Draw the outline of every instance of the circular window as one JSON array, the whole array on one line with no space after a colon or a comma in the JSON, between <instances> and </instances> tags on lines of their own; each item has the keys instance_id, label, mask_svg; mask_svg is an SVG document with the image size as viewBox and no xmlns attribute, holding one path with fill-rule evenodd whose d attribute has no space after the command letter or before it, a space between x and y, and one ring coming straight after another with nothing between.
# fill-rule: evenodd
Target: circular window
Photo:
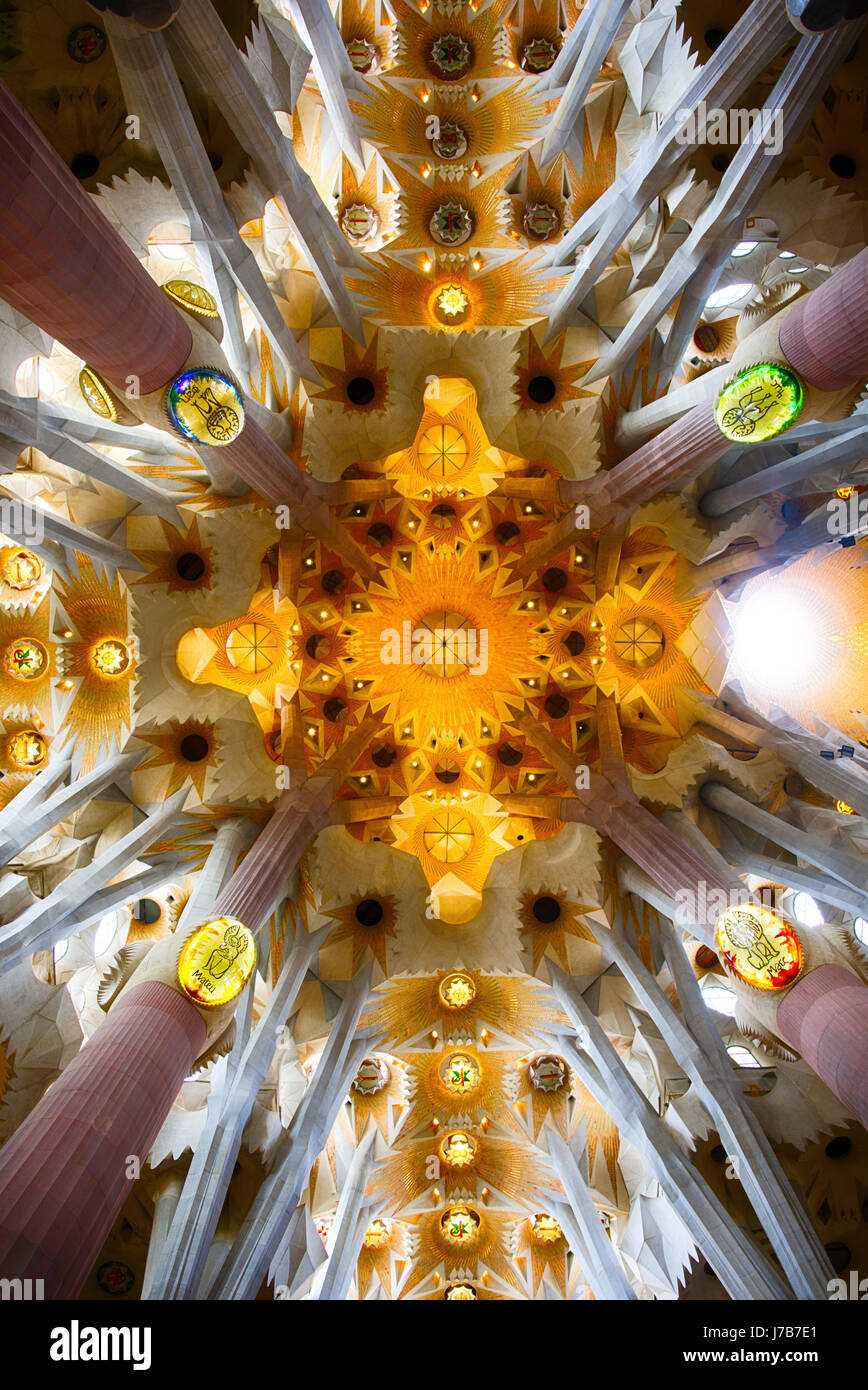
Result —
<instances>
[{"instance_id":1,"label":"circular window","mask_svg":"<svg viewBox=\"0 0 868 1390\"><path fill-rule=\"evenodd\" d=\"M70 162L70 169L76 179L81 181L91 178L99 168L99 159L91 153L84 152L75 156Z\"/></svg>"},{"instance_id":2,"label":"circular window","mask_svg":"<svg viewBox=\"0 0 868 1390\"><path fill-rule=\"evenodd\" d=\"M37 679L46 672L48 665L48 654L45 647L40 642L28 637L21 637L10 643L6 648L3 655L3 666L6 674L17 680L28 681Z\"/></svg>"},{"instance_id":3,"label":"circular window","mask_svg":"<svg viewBox=\"0 0 868 1390\"><path fill-rule=\"evenodd\" d=\"M255 674L266 670L275 664L278 654L278 642L276 634L263 624L255 622L244 622L230 632L226 642L226 655L232 665L244 674Z\"/></svg>"},{"instance_id":4,"label":"circular window","mask_svg":"<svg viewBox=\"0 0 868 1390\"><path fill-rule=\"evenodd\" d=\"M371 928L379 924L384 916L384 911L382 905L377 899L369 898L360 901L355 908L355 918L360 925Z\"/></svg>"},{"instance_id":5,"label":"circular window","mask_svg":"<svg viewBox=\"0 0 868 1390\"><path fill-rule=\"evenodd\" d=\"M91 663L95 671L101 676L117 676L126 671L130 665L131 659L129 651L126 645L118 639L109 639L97 644L91 655Z\"/></svg>"},{"instance_id":6,"label":"circular window","mask_svg":"<svg viewBox=\"0 0 868 1390\"><path fill-rule=\"evenodd\" d=\"M830 171L838 177L847 180L854 178L856 173L856 164L852 158L844 154L835 154L829 160L829 165Z\"/></svg>"},{"instance_id":7,"label":"circular window","mask_svg":"<svg viewBox=\"0 0 868 1390\"><path fill-rule=\"evenodd\" d=\"M451 1010L460 1010L472 1003L476 995L476 986L471 976L461 972L455 972L446 976L441 982L438 988L438 994L441 1004Z\"/></svg>"},{"instance_id":8,"label":"circular window","mask_svg":"<svg viewBox=\"0 0 868 1390\"><path fill-rule=\"evenodd\" d=\"M458 474L466 467L468 459L468 445L460 430L451 425L442 424L428 428L423 434L418 449L419 462L425 471L435 476L445 478L452 477Z\"/></svg>"},{"instance_id":9,"label":"circular window","mask_svg":"<svg viewBox=\"0 0 868 1390\"><path fill-rule=\"evenodd\" d=\"M375 396L375 384L368 378L360 376L349 380L346 386L346 396L352 404L358 406L364 406L370 404Z\"/></svg>"},{"instance_id":10,"label":"circular window","mask_svg":"<svg viewBox=\"0 0 868 1390\"><path fill-rule=\"evenodd\" d=\"M616 654L621 661L636 669L643 669L654 665L662 656L665 644L662 630L654 623L644 618L635 618L627 621L618 630L614 639L614 647Z\"/></svg>"},{"instance_id":11,"label":"circular window","mask_svg":"<svg viewBox=\"0 0 868 1390\"><path fill-rule=\"evenodd\" d=\"M447 863L455 863L465 858L471 850L474 839L474 834L471 824L467 818L458 812L446 810L433 817L423 832L423 840L426 851L436 860Z\"/></svg>"},{"instance_id":12,"label":"circular window","mask_svg":"<svg viewBox=\"0 0 868 1390\"><path fill-rule=\"evenodd\" d=\"M537 922L544 925L551 925L560 919L562 909L557 899L549 896L543 896L535 900L532 909L533 915Z\"/></svg>"},{"instance_id":13,"label":"circular window","mask_svg":"<svg viewBox=\"0 0 868 1390\"><path fill-rule=\"evenodd\" d=\"M527 394L530 400L537 404L546 404L552 401L556 393L556 384L550 376L539 375L529 379L527 387Z\"/></svg>"},{"instance_id":14,"label":"circular window","mask_svg":"<svg viewBox=\"0 0 868 1390\"><path fill-rule=\"evenodd\" d=\"M393 535L393 530L387 523L381 521L373 523L368 529L367 534L369 540L380 546L384 546L391 542Z\"/></svg>"},{"instance_id":15,"label":"circular window","mask_svg":"<svg viewBox=\"0 0 868 1390\"><path fill-rule=\"evenodd\" d=\"M194 552L186 552L177 557L175 564L176 574L182 579L188 582L193 582L201 578L205 571L205 562L202 556Z\"/></svg>"},{"instance_id":16,"label":"circular window","mask_svg":"<svg viewBox=\"0 0 868 1390\"><path fill-rule=\"evenodd\" d=\"M207 739L199 734L188 734L183 737L178 748L182 756L187 762L199 762L206 758L209 752L209 744Z\"/></svg>"},{"instance_id":17,"label":"circular window","mask_svg":"<svg viewBox=\"0 0 868 1390\"><path fill-rule=\"evenodd\" d=\"M844 1135L833 1138L825 1147L825 1153L828 1158L837 1160L845 1157L851 1152L852 1146L852 1140L847 1136Z\"/></svg>"}]
</instances>

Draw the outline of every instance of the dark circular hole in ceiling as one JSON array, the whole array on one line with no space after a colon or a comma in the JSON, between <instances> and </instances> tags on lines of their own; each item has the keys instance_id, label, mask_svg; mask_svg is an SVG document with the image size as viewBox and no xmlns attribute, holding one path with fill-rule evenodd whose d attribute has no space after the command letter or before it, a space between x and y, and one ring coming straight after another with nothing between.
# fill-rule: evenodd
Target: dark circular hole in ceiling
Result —
<instances>
[{"instance_id":1,"label":"dark circular hole in ceiling","mask_svg":"<svg viewBox=\"0 0 868 1390\"><path fill-rule=\"evenodd\" d=\"M549 896L543 896L536 899L532 909L534 917L539 923L547 925L555 922L561 917L561 907L557 899Z\"/></svg>"},{"instance_id":2,"label":"dark circular hole in ceiling","mask_svg":"<svg viewBox=\"0 0 868 1390\"><path fill-rule=\"evenodd\" d=\"M355 916L358 923L363 926L368 927L376 926L382 919L384 914L382 904L374 898L366 898L359 902L355 909Z\"/></svg>"},{"instance_id":3,"label":"dark circular hole in ceiling","mask_svg":"<svg viewBox=\"0 0 868 1390\"><path fill-rule=\"evenodd\" d=\"M186 552L177 557L175 564L175 569L178 576L187 581L194 581L200 578L205 572L205 562L202 556L194 552Z\"/></svg>"},{"instance_id":4,"label":"dark circular hole in ceiling","mask_svg":"<svg viewBox=\"0 0 868 1390\"><path fill-rule=\"evenodd\" d=\"M842 154L835 154L829 160L829 168L837 177L849 180L855 176L856 172L856 165L853 159L849 156Z\"/></svg>"},{"instance_id":5,"label":"dark circular hole in ceiling","mask_svg":"<svg viewBox=\"0 0 868 1390\"><path fill-rule=\"evenodd\" d=\"M180 751L185 760L192 762L198 762L207 757L209 750L208 740L200 734L188 734L180 741Z\"/></svg>"},{"instance_id":6,"label":"dark circular hole in ceiling","mask_svg":"<svg viewBox=\"0 0 868 1390\"><path fill-rule=\"evenodd\" d=\"M334 595L343 592L347 584L347 579L342 571L335 569L331 569L324 574L322 580L322 587L324 592L330 595Z\"/></svg>"},{"instance_id":7,"label":"dark circular hole in ceiling","mask_svg":"<svg viewBox=\"0 0 868 1390\"><path fill-rule=\"evenodd\" d=\"M145 898L138 901L133 914L136 921L144 925L151 925L160 919L162 909L160 904L153 899Z\"/></svg>"},{"instance_id":8,"label":"dark circular hole in ceiling","mask_svg":"<svg viewBox=\"0 0 868 1390\"><path fill-rule=\"evenodd\" d=\"M551 377L544 375L539 375L530 379L527 386L527 394L531 401L537 404L547 404L553 399L556 393L556 384Z\"/></svg>"},{"instance_id":9,"label":"dark circular hole in ceiling","mask_svg":"<svg viewBox=\"0 0 868 1390\"><path fill-rule=\"evenodd\" d=\"M323 707L323 713L326 720L333 723L338 722L344 718L346 713L346 703L337 696L333 696L326 700Z\"/></svg>"},{"instance_id":10,"label":"dark circular hole in ceiling","mask_svg":"<svg viewBox=\"0 0 868 1390\"><path fill-rule=\"evenodd\" d=\"M77 155L70 162L70 170L77 179L84 180L93 176L99 168L99 159L91 153L84 152Z\"/></svg>"},{"instance_id":11,"label":"dark circular hole in ceiling","mask_svg":"<svg viewBox=\"0 0 868 1390\"><path fill-rule=\"evenodd\" d=\"M328 655L331 650L331 640L326 636L320 633L313 633L306 641L305 646L305 650L308 656L313 660L322 660Z\"/></svg>"},{"instance_id":12,"label":"dark circular hole in ceiling","mask_svg":"<svg viewBox=\"0 0 868 1390\"><path fill-rule=\"evenodd\" d=\"M824 1246L836 1275L840 1275L850 1265L851 1255L850 1248L842 1242L832 1242Z\"/></svg>"},{"instance_id":13,"label":"dark circular hole in ceiling","mask_svg":"<svg viewBox=\"0 0 868 1390\"><path fill-rule=\"evenodd\" d=\"M839 1159L844 1157L849 1154L852 1148L852 1140L847 1136L842 1135L834 1138L825 1146L825 1155L831 1159Z\"/></svg>"},{"instance_id":14,"label":"dark circular hole in ceiling","mask_svg":"<svg viewBox=\"0 0 868 1390\"><path fill-rule=\"evenodd\" d=\"M718 958L714 952L707 945L702 945L697 951L695 959L698 966L704 969L712 969L716 966Z\"/></svg>"},{"instance_id":15,"label":"dark circular hole in ceiling","mask_svg":"<svg viewBox=\"0 0 868 1390\"><path fill-rule=\"evenodd\" d=\"M719 1144L710 1149L710 1158L715 1162L721 1163L725 1161L727 1156L724 1146Z\"/></svg>"},{"instance_id":16,"label":"dark circular hole in ceiling","mask_svg":"<svg viewBox=\"0 0 868 1390\"><path fill-rule=\"evenodd\" d=\"M219 152L213 152L208 155L209 162L212 169L215 172L219 171L222 167L224 162L223 157Z\"/></svg>"},{"instance_id":17,"label":"dark circular hole in ceiling","mask_svg":"<svg viewBox=\"0 0 868 1390\"><path fill-rule=\"evenodd\" d=\"M559 719L565 717L569 712L570 707L569 700L564 695L559 692L555 692L546 697L544 704L545 711L552 719Z\"/></svg>"},{"instance_id":18,"label":"dark circular hole in ceiling","mask_svg":"<svg viewBox=\"0 0 868 1390\"><path fill-rule=\"evenodd\" d=\"M397 757L397 752L395 748L388 744L384 744L377 748L372 753L372 761L377 767L384 768L391 766L395 761Z\"/></svg>"},{"instance_id":19,"label":"dark circular hole in ceiling","mask_svg":"<svg viewBox=\"0 0 868 1390\"><path fill-rule=\"evenodd\" d=\"M543 587L549 592L560 592L567 586L568 578L566 571L559 567L551 567L544 572L542 578Z\"/></svg>"},{"instance_id":20,"label":"dark circular hole in ceiling","mask_svg":"<svg viewBox=\"0 0 868 1390\"><path fill-rule=\"evenodd\" d=\"M712 168L717 172L722 173L726 171L731 162L731 158L723 154L717 154L712 158L711 163Z\"/></svg>"},{"instance_id":21,"label":"dark circular hole in ceiling","mask_svg":"<svg viewBox=\"0 0 868 1390\"><path fill-rule=\"evenodd\" d=\"M517 538L520 534L520 529L513 521L505 521L500 523L495 527L494 534L495 538L499 544L505 545Z\"/></svg>"},{"instance_id":22,"label":"dark circular hole in ceiling","mask_svg":"<svg viewBox=\"0 0 868 1390\"><path fill-rule=\"evenodd\" d=\"M435 771L435 776L438 781L444 784L451 784L458 780L460 776L460 771L455 767L450 766L448 763L437 764Z\"/></svg>"},{"instance_id":23,"label":"dark circular hole in ceiling","mask_svg":"<svg viewBox=\"0 0 868 1390\"><path fill-rule=\"evenodd\" d=\"M563 638L563 645L572 656L576 657L584 651L586 644L584 636L578 630L572 630Z\"/></svg>"},{"instance_id":24,"label":"dark circular hole in ceiling","mask_svg":"<svg viewBox=\"0 0 868 1390\"><path fill-rule=\"evenodd\" d=\"M376 389L374 383L367 377L359 376L351 378L346 384L346 396L352 404L358 406L368 405L373 401Z\"/></svg>"},{"instance_id":25,"label":"dark circular hole in ceiling","mask_svg":"<svg viewBox=\"0 0 868 1390\"><path fill-rule=\"evenodd\" d=\"M711 51L715 51L723 42L727 35L727 31L716 27L712 27L705 31L704 37L705 43Z\"/></svg>"},{"instance_id":26,"label":"dark circular hole in ceiling","mask_svg":"<svg viewBox=\"0 0 868 1390\"><path fill-rule=\"evenodd\" d=\"M367 534L369 540L378 545L383 546L387 545L392 540L393 534L393 530L388 524L382 521L374 522L368 529Z\"/></svg>"},{"instance_id":27,"label":"dark circular hole in ceiling","mask_svg":"<svg viewBox=\"0 0 868 1390\"><path fill-rule=\"evenodd\" d=\"M508 766L514 766L519 764L523 758L523 752L520 748L513 744L506 742L498 747L496 754L498 761L502 764Z\"/></svg>"}]
</instances>

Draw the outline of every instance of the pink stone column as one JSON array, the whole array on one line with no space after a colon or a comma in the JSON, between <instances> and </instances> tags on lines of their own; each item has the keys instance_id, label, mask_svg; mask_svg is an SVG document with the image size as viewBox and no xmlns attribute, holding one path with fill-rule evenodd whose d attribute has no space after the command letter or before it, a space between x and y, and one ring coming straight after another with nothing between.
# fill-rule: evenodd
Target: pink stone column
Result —
<instances>
[{"instance_id":1,"label":"pink stone column","mask_svg":"<svg viewBox=\"0 0 868 1390\"><path fill-rule=\"evenodd\" d=\"M731 442L720 430L714 417L714 402L705 402L695 407L679 420L672 424L612 468L604 475L606 488L612 500L612 515L605 517L606 521L625 521L636 507L665 491L675 491L702 469L718 459L730 446ZM592 514L592 522L596 525L600 518Z\"/></svg>"},{"instance_id":2,"label":"pink stone column","mask_svg":"<svg viewBox=\"0 0 868 1390\"><path fill-rule=\"evenodd\" d=\"M789 362L804 381L821 390L834 391L868 380L868 249L862 251L823 284L798 301L786 317L781 330L780 344Z\"/></svg>"},{"instance_id":3,"label":"pink stone column","mask_svg":"<svg viewBox=\"0 0 868 1390\"><path fill-rule=\"evenodd\" d=\"M147 982L120 998L107 1018L0 1151L0 1277L44 1279L47 1299L71 1299L77 1297L133 1185L127 1173L131 1155L143 1163L185 1078L205 1044L206 1024L196 1009L180 993L164 983Z\"/></svg>"},{"instance_id":4,"label":"pink stone column","mask_svg":"<svg viewBox=\"0 0 868 1390\"><path fill-rule=\"evenodd\" d=\"M731 893L742 888L736 876L728 880L710 863L677 836L635 797L612 787L611 794L595 787L584 818L610 839L642 869L662 892L676 900L686 892L694 896L696 907L696 926L706 928L704 939L716 952L719 948L715 935L721 900L729 902ZM561 807L568 808L572 802L564 800Z\"/></svg>"},{"instance_id":5,"label":"pink stone column","mask_svg":"<svg viewBox=\"0 0 868 1390\"><path fill-rule=\"evenodd\" d=\"M183 366L193 346L189 325L154 282L5 85L0 82L0 297L123 390L130 374L138 376L142 396L165 385Z\"/></svg>"},{"instance_id":6,"label":"pink stone column","mask_svg":"<svg viewBox=\"0 0 868 1390\"><path fill-rule=\"evenodd\" d=\"M777 1013L776 1026L781 1038L794 1048L864 1126L868 1126L868 987L854 973L836 964L825 964L811 971L793 985L783 998Z\"/></svg>"}]
</instances>

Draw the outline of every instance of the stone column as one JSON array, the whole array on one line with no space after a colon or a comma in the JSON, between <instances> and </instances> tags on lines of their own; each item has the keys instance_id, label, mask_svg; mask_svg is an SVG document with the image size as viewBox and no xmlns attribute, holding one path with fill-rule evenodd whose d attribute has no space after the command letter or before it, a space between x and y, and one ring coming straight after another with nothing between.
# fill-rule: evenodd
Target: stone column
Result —
<instances>
[{"instance_id":1,"label":"stone column","mask_svg":"<svg viewBox=\"0 0 868 1390\"><path fill-rule=\"evenodd\" d=\"M828 963L810 971L786 993L777 1011L776 1026L781 1038L795 1049L864 1127L868 1124L868 1069L865 1064L868 1035L868 988L855 974L839 965Z\"/></svg>"},{"instance_id":2,"label":"stone column","mask_svg":"<svg viewBox=\"0 0 868 1390\"><path fill-rule=\"evenodd\" d=\"M141 395L158 389L183 367L193 344L188 324L148 275L91 198L84 191L8 88L0 83L0 297L92 366L123 392L129 375L137 376Z\"/></svg>"},{"instance_id":3,"label":"stone column","mask_svg":"<svg viewBox=\"0 0 868 1390\"><path fill-rule=\"evenodd\" d=\"M131 1158L143 1163L181 1085L206 1041L206 1024L196 1008L171 986L153 981L134 988L120 999L104 1024L57 1079L28 1118L0 1150L0 1265L5 1277L43 1278L49 1299L76 1298L132 1186Z\"/></svg>"},{"instance_id":4,"label":"stone column","mask_svg":"<svg viewBox=\"0 0 868 1390\"><path fill-rule=\"evenodd\" d=\"M825 391L836 391L858 382L863 383L868 375L868 249L864 249L823 284L799 301L787 315L781 330L780 342L789 362L802 379L812 386Z\"/></svg>"}]
</instances>

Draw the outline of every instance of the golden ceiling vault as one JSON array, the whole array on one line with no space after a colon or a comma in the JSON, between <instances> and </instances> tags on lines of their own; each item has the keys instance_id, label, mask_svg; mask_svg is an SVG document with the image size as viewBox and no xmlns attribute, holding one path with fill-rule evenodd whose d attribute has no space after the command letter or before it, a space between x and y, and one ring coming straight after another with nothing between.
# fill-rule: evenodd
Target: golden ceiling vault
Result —
<instances>
[{"instance_id":1,"label":"golden ceiling vault","mask_svg":"<svg viewBox=\"0 0 868 1390\"><path fill-rule=\"evenodd\" d=\"M822 1301L866 1258L864 1145L868 815L866 428L866 21L854 5L821 26L815 1L532 0L10 0L0 51L0 863L0 1278L46 1278L51 1298L416 1301ZM57 1119L74 1084L89 1155L85 1163ZM708 135L716 106L746 122L741 142ZM782 118L782 149L764 150L748 117ZM117 1177L119 1153L137 1155L137 1177Z\"/></svg>"}]
</instances>

